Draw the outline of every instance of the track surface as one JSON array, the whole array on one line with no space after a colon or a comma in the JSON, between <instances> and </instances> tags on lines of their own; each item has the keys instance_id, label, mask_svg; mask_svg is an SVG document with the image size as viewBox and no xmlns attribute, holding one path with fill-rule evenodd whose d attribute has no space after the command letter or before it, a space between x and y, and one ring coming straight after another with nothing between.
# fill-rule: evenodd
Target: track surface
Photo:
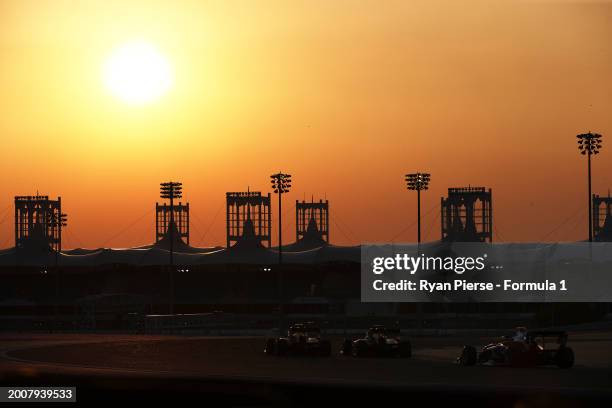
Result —
<instances>
[{"instance_id":1,"label":"track surface","mask_svg":"<svg viewBox=\"0 0 612 408\"><path fill-rule=\"evenodd\" d=\"M571 390L589 392L612 393L612 332L570 334L570 342L577 356L576 366L568 370L542 367L536 368L460 367L452 363L462 344L480 345L487 339L449 338L412 338L414 353L413 359L373 358L358 359L341 357L337 353L341 339L334 339L334 353L331 358L269 357L262 354L264 338L230 337L180 337L105 335L0 335L0 377L14 373L29 374L61 372L82 375L92 374L110 376L148 375L158 377L187 376L193 378L223 378L252 379L327 384L415 386L468 389L475 388L507 388L537 390Z\"/></svg>"}]
</instances>

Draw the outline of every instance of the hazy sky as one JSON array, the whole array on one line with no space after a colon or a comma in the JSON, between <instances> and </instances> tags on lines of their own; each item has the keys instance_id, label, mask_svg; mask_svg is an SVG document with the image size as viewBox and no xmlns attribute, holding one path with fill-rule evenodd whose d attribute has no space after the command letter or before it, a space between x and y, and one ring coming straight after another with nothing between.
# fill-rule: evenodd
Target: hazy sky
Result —
<instances>
[{"instance_id":1,"label":"hazy sky","mask_svg":"<svg viewBox=\"0 0 612 408\"><path fill-rule=\"evenodd\" d=\"M341 244L415 240L416 195L405 190L403 174L418 170L432 172L431 189L423 194L424 239L439 239L439 202L448 187L472 185L493 188L496 241L579 240L586 237L586 161L577 152L575 134L591 130L604 134L604 148L593 164L594 192L606 193L612 182L612 3L577 1L313 1L28 1L0 2L0 247L13 245L12 196L39 193L61 195L69 220L64 247L129 246L153 241L154 208L160 180L181 180L192 209L192 245L213 245L225 243L225 191L269 190L269 174L281 170L293 174L293 191L287 195L285 237L294 239L293 206L294 199L328 197L331 206L332 242ZM125 105L106 91L101 75L103 63L115 47L134 39L148 40L167 56L175 71L175 88L156 103L138 107Z\"/></svg>"}]
</instances>

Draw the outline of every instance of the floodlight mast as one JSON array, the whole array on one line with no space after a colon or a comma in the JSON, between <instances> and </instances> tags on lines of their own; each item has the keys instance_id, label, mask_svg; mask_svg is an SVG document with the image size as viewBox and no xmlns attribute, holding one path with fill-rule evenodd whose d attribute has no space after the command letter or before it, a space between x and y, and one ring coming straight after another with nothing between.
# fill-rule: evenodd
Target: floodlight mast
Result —
<instances>
[{"instance_id":1,"label":"floodlight mast","mask_svg":"<svg viewBox=\"0 0 612 408\"><path fill-rule=\"evenodd\" d=\"M270 176L271 180L272 188L275 194L278 194L278 262L279 266L278 271L278 282L279 304L279 330L283 330L283 288L282 259L282 194L289 192L291 187L291 175L279 172Z\"/></svg>"},{"instance_id":2,"label":"floodlight mast","mask_svg":"<svg viewBox=\"0 0 612 408\"><path fill-rule=\"evenodd\" d=\"M61 213L61 209L59 214L51 213L47 221L53 229L57 229L58 239L58 248L54 251L55 265L54 299L55 297L54 306L54 328L59 330L59 318L60 288L61 284L59 262L59 258L62 250L61 237L62 228L67 226L67 214Z\"/></svg>"},{"instance_id":3,"label":"floodlight mast","mask_svg":"<svg viewBox=\"0 0 612 408\"><path fill-rule=\"evenodd\" d=\"M428 190L428 186L430 181L431 175L428 173L422 173L419 172L415 173L405 174L405 179L407 186L409 190L417 191L417 225L418 223L417 232L417 243L421 243L421 213L420 196L421 190Z\"/></svg>"},{"instance_id":4,"label":"floodlight mast","mask_svg":"<svg viewBox=\"0 0 612 408\"><path fill-rule=\"evenodd\" d=\"M160 183L160 198L169 200L170 206L170 222L168 225L168 229L170 246L169 273L170 292L169 311L172 315L174 311L174 289L173 266L174 261L173 257L174 235L174 199L178 199L182 197L182 183L169 181L171 182L166 182Z\"/></svg>"},{"instance_id":5,"label":"floodlight mast","mask_svg":"<svg viewBox=\"0 0 612 408\"><path fill-rule=\"evenodd\" d=\"M279 227L278 232L279 260L279 264L283 263L282 262L282 194L289 192L291 187L291 175L279 172L270 176L271 180L272 188L275 194L278 194Z\"/></svg>"},{"instance_id":6,"label":"floodlight mast","mask_svg":"<svg viewBox=\"0 0 612 408\"><path fill-rule=\"evenodd\" d=\"M587 155L588 179L588 236L589 242L592 242L593 235L592 228L593 230L592 219L592 193L591 170L591 156L599 153L599 151L602 147L602 135L590 132L587 133L576 135L579 150L582 155Z\"/></svg>"}]
</instances>

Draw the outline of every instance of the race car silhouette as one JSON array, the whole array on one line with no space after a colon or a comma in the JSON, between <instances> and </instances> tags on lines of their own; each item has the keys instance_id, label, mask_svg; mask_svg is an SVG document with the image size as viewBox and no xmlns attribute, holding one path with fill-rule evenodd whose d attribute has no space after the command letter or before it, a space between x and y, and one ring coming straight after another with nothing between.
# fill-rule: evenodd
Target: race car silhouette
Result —
<instances>
[{"instance_id":1,"label":"race car silhouette","mask_svg":"<svg viewBox=\"0 0 612 408\"><path fill-rule=\"evenodd\" d=\"M519 340L511 337L505 337L484 346L479 353L473 346L465 345L456 363L466 366L481 365L504 366L532 366L555 365L561 368L571 368L574 363L574 352L567 344L568 334L563 331L533 331L525 333L524 338Z\"/></svg>"},{"instance_id":2,"label":"race car silhouette","mask_svg":"<svg viewBox=\"0 0 612 408\"><path fill-rule=\"evenodd\" d=\"M370 328L366 333L365 337L357 339L346 339L343 344L340 353L345 356L362 357L395 357L410 358L412 354L411 343L406 340L401 340L400 329L389 329L381 325L377 325Z\"/></svg>"},{"instance_id":3,"label":"race car silhouette","mask_svg":"<svg viewBox=\"0 0 612 408\"><path fill-rule=\"evenodd\" d=\"M303 323L297 323L290 326L286 337L267 338L264 351L265 355L285 356L289 355L316 356L322 356L326 357L331 355L331 343L327 340L321 338L321 331L319 327L312 322L307 322Z\"/></svg>"}]
</instances>

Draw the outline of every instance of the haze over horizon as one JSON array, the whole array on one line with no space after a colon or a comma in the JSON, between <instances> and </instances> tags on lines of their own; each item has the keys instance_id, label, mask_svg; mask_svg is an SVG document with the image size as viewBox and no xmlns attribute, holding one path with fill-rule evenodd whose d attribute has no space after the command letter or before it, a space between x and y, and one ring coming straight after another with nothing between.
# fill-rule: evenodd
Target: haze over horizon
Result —
<instances>
[{"instance_id":1,"label":"haze over horizon","mask_svg":"<svg viewBox=\"0 0 612 408\"><path fill-rule=\"evenodd\" d=\"M3 141L0 156L0 249L13 245L13 196L43 194L60 197L69 221L63 247L136 246L154 241L154 203L159 200L159 183L173 179L184 183L184 200L191 203L192 244L199 247L225 244L225 191L269 191L269 175L280 170L293 175L292 191L284 197L283 242L294 240L294 200L329 198L332 244L368 242L413 242L416 235L416 206L416 194L406 190L403 175L422 170L433 174L430 189L422 195L424 241L440 239L439 204L448 187L481 186L493 188L494 241L568 241L586 239L586 159L578 153L575 134L591 131L603 134L603 150L593 160L593 193L606 195L612 184L612 2L531 1L474 2L432 1L341 2L311 1L222 2L122 1L0 1L0 132ZM152 43L174 69L174 86L150 105L130 106L109 93L102 78L103 66L115 48L135 39ZM277 206L273 197L273 226L276 230Z\"/></svg>"}]
</instances>

